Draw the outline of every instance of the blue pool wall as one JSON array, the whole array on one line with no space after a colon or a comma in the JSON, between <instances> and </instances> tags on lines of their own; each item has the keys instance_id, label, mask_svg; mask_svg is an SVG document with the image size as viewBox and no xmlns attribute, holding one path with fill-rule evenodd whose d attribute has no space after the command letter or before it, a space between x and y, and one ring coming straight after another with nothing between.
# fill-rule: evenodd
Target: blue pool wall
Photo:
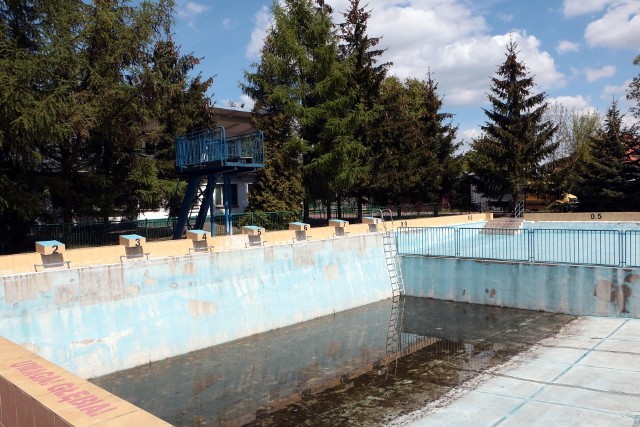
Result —
<instances>
[{"instance_id":1,"label":"blue pool wall","mask_svg":"<svg viewBox=\"0 0 640 427\"><path fill-rule=\"evenodd\" d=\"M94 377L196 350L383 300L392 296L381 234L368 234L343 238L215 253L163 258L144 261L4 276L0 288L0 330L2 335L84 378Z\"/></svg>"},{"instance_id":2,"label":"blue pool wall","mask_svg":"<svg viewBox=\"0 0 640 427\"><path fill-rule=\"evenodd\" d=\"M640 317L640 289L640 269L560 264L544 264L449 258L442 258L406 255L401 257L401 268L404 278L406 294L411 296L506 307L581 315L624 317Z\"/></svg>"}]
</instances>

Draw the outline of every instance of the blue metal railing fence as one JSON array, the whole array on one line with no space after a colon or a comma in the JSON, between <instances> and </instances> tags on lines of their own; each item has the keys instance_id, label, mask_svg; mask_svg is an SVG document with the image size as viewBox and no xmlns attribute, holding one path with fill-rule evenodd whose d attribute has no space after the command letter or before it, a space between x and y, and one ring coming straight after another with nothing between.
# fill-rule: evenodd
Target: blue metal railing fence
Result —
<instances>
[{"instance_id":1,"label":"blue metal railing fence","mask_svg":"<svg viewBox=\"0 0 640 427\"><path fill-rule=\"evenodd\" d=\"M261 131L250 132L227 138L224 127L217 127L183 135L176 137L176 166L179 171L196 167L201 167L212 164L240 163L255 166L264 164L264 137Z\"/></svg>"},{"instance_id":2,"label":"blue metal railing fence","mask_svg":"<svg viewBox=\"0 0 640 427\"><path fill-rule=\"evenodd\" d=\"M483 228L429 227L420 228L410 227L400 227L397 232L398 255L420 255L438 257L470 258L525 262L579 264L624 267L640 267L640 230L595 230L573 229L524 229L520 230L496 229L489 233Z\"/></svg>"}]
</instances>

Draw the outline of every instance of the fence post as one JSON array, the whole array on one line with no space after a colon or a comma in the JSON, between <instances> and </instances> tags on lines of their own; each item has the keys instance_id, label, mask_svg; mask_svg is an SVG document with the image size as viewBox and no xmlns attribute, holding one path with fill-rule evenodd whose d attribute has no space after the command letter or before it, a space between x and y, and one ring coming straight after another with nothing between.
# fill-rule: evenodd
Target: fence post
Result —
<instances>
[{"instance_id":1,"label":"fence post","mask_svg":"<svg viewBox=\"0 0 640 427\"><path fill-rule=\"evenodd\" d=\"M626 231L618 231L619 235L619 257L620 257L619 261L619 265L624 268L626 257Z\"/></svg>"},{"instance_id":2,"label":"fence post","mask_svg":"<svg viewBox=\"0 0 640 427\"><path fill-rule=\"evenodd\" d=\"M529 229L531 230L527 230L527 237L528 235L527 242L528 256L529 262L534 262L535 260L535 243L534 234L535 230L533 229Z\"/></svg>"},{"instance_id":3,"label":"fence post","mask_svg":"<svg viewBox=\"0 0 640 427\"><path fill-rule=\"evenodd\" d=\"M149 233L148 220L149 219L145 218L145 237L148 242L149 239Z\"/></svg>"},{"instance_id":4,"label":"fence post","mask_svg":"<svg viewBox=\"0 0 640 427\"><path fill-rule=\"evenodd\" d=\"M455 233L454 231L455 239L455 257L458 258L460 257L460 241L459 243L460 236L460 232L459 228L455 228Z\"/></svg>"}]
</instances>

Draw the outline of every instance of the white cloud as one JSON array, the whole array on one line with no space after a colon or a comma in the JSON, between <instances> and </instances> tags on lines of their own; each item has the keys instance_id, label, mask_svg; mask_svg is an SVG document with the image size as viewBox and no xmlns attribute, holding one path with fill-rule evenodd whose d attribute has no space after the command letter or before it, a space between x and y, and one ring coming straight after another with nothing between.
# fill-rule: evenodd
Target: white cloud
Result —
<instances>
[{"instance_id":1,"label":"white cloud","mask_svg":"<svg viewBox=\"0 0 640 427\"><path fill-rule=\"evenodd\" d=\"M191 15L196 15L201 13L209 9L209 6L194 2L187 2L185 6L187 12Z\"/></svg>"},{"instance_id":2,"label":"white cloud","mask_svg":"<svg viewBox=\"0 0 640 427\"><path fill-rule=\"evenodd\" d=\"M586 76L588 82L593 82L598 80L604 78L610 77L614 75L616 71L616 66L608 65L601 68L596 69L592 68L586 68L582 71Z\"/></svg>"},{"instance_id":3,"label":"white cloud","mask_svg":"<svg viewBox=\"0 0 640 427\"><path fill-rule=\"evenodd\" d=\"M596 110L591 104L591 100L580 95L576 96L560 96L548 99L549 103L555 103L561 105L569 110L572 110L580 112L587 112Z\"/></svg>"},{"instance_id":4,"label":"white cloud","mask_svg":"<svg viewBox=\"0 0 640 427\"><path fill-rule=\"evenodd\" d=\"M250 41L245 50L245 56L249 59L255 59L259 58L261 50L264 44L264 40L268 30L272 23L272 17L269 9L267 6L263 6L260 11L257 12L254 18L254 27L251 33Z\"/></svg>"},{"instance_id":5,"label":"white cloud","mask_svg":"<svg viewBox=\"0 0 640 427\"><path fill-rule=\"evenodd\" d=\"M472 142L475 139L479 138L482 134L482 132L480 128L470 128L472 129L467 129L462 132L462 135L466 141Z\"/></svg>"},{"instance_id":6,"label":"white cloud","mask_svg":"<svg viewBox=\"0 0 640 427\"><path fill-rule=\"evenodd\" d=\"M556 51L560 54L571 52L577 52L581 49L579 43L572 42L567 40L561 40L556 46Z\"/></svg>"},{"instance_id":7,"label":"white cloud","mask_svg":"<svg viewBox=\"0 0 640 427\"><path fill-rule=\"evenodd\" d=\"M180 3L177 8L177 16L185 20L187 24L191 29L196 30L195 19L199 15L205 12L211 8L206 5L191 1L184 4Z\"/></svg>"},{"instance_id":8,"label":"white cloud","mask_svg":"<svg viewBox=\"0 0 640 427\"><path fill-rule=\"evenodd\" d=\"M572 17L586 14L600 11L613 2L613 0L564 0L563 5L563 9L564 15L568 17Z\"/></svg>"},{"instance_id":9,"label":"white cloud","mask_svg":"<svg viewBox=\"0 0 640 427\"><path fill-rule=\"evenodd\" d=\"M636 0L628 0L612 6L607 11L602 17L590 23L585 30L585 38L590 46L614 48L627 49L637 49L640 31L640 1Z\"/></svg>"},{"instance_id":10,"label":"white cloud","mask_svg":"<svg viewBox=\"0 0 640 427\"><path fill-rule=\"evenodd\" d=\"M625 113L630 107L635 106L633 102L626 99L626 96L631 80L627 80L620 85L605 85L602 89L600 98L604 101L608 103L615 99L618 103L618 107L620 108L621 112Z\"/></svg>"},{"instance_id":11,"label":"white cloud","mask_svg":"<svg viewBox=\"0 0 640 427\"><path fill-rule=\"evenodd\" d=\"M390 73L403 79L408 77L425 78L428 68L433 71L440 95L445 97L446 108L475 105L486 102L486 94L491 84L490 79L505 59L506 47L511 37L519 46L518 59L527 66L540 90L564 86L567 78L557 70L553 57L546 51L541 50L539 39L520 31L504 34L492 35L484 18L469 7L467 0L414 0L405 2L401 5L384 0L369 0L367 9L372 11L368 26L369 37L382 37L378 47L387 49L382 60L393 62ZM265 34L271 22L269 11L265 7L256 16L250 43L247 47L246 57L256 58L263 44ZM349 0L336 0L331 3L334 10L334 22L343 22L342 12L349 8Z\"/></svg>"},{"instance_id":12,"label":"white cloud","mask_svg":"<svg viewBox=\"0 0 640 427\"><path fill-rule=\"evenodd\" d=\"M246 110L252 110L254 106L255 102L253 99L248 96L243 94L241 97L240 105L244 105L243 109Z\"/></svg>"}]
</instances>

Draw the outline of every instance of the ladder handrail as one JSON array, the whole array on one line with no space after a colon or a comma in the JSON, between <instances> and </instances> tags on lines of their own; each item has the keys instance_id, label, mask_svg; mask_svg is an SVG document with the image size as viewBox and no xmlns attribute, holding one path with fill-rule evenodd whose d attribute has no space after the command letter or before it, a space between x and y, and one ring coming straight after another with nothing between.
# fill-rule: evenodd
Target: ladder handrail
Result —
<instances>
[{"instance_id":1,"label":"ladder handrail","mask_svg":"<svg viewBox=\"0 0 640 427\"><path fill-rule=\"evenodd\" d=\"M514 215L515 218L520 218L522 215L524 211L524 205L525 205L524 201L520 200L515 206Z\"/></svg>"},{"instance_id":2,"label":"ladder handrail","mask_svg":"<svg viewBox=\"0 0 640 427\"><path fill-rule=\"evenodd\" d=\"M383 209L381 208L376 208L378 209L373 209L371 212L371 216L375 218L375 213L379 212L380 213L381 221L385 229L385 231L387 230L386 225L386 223L384 217L385 212L388 212L389 216L391 220L391 231L393 231L394 227L393 216L393 212L388 208Z\"/></svg>"}]
</instances>

